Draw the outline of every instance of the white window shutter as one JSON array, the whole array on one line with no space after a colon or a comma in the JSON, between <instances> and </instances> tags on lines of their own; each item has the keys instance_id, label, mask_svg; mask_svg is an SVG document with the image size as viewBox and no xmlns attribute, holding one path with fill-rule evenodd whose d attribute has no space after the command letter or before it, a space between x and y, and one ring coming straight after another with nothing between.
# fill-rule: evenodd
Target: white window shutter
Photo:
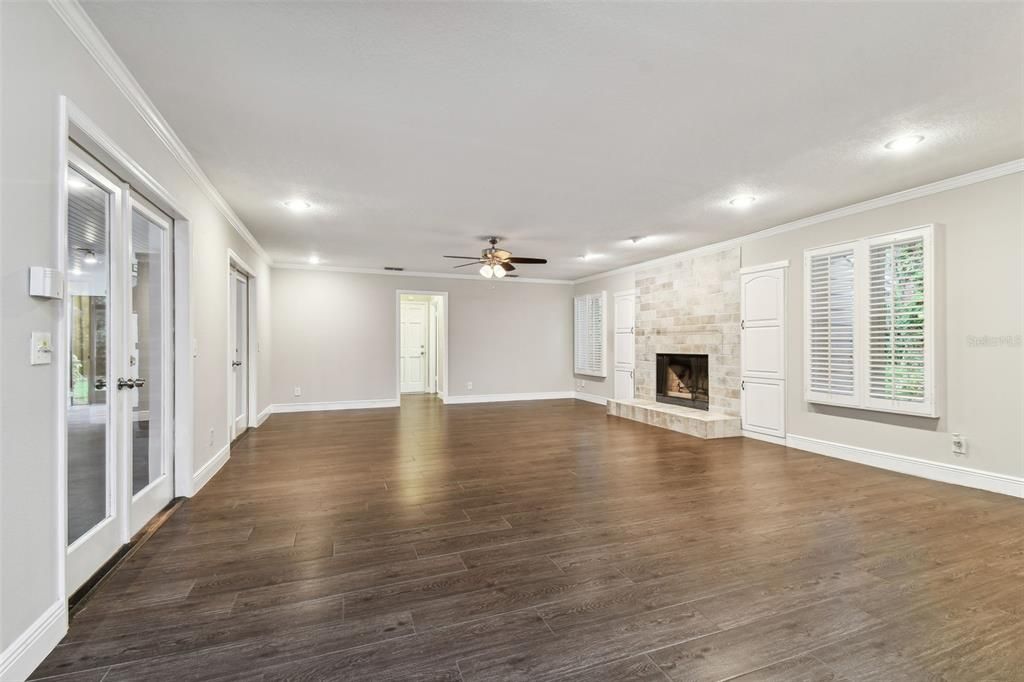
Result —
<instances>
[{"instance_id":1,"label":"white window shutter","mask_svg":"<svg viewBox=\"0 0 1024 682\"><path fill-rule=\"evenodd\" d=\"M574 298L574 370L576 374L602 377L606 376L605 361L605 317L606 301L604 292L582 295Z\"/></svg>"},{"instance_id":2,"label":"white window shutter","mask_svg":"<svg viewBox=\"0 0 1024 682\"><path fill-rule=\"evenodd\" d=\"M854 243L806 252L805 256L806 304L806 396L809 401L845 404L856 404L858 398L856 326L856 249Z\"/></svg>"},{"instance_id":3,"label":"white window shutter","mask_svg":"<svg viewBox=\"0 0 1024 682\"><path fill-rule=\"evenodd\" d=\"M931 378L930 305L928 290L931 247L930 231L921 229L867 240L867 338L865 355L867 376L866 405L878 409L931 414L933 410Z\"/></svg>"}]
</instances>

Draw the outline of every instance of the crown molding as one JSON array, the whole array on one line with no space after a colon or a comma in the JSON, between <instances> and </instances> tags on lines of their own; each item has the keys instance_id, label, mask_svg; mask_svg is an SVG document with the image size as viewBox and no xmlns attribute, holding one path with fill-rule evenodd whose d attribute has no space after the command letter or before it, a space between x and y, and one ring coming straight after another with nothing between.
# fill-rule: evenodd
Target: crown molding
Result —
<instances>
[{"instance_id":1,"label":"crown molding","mask_svg":"<svg viewBox=\"0 0 1024 682\"><path fill-rule=\"evenodd\" d=\"M183 143L146 94L143 89L81 6L77 0L49 0L49 4L95 60L100 67L120 90L172 155L249 246L267 262L273 263L270 257L212 183Z\"/></svg>"},{"instance_id":2,"label":"crown molding","mask_svg":"<svg viewBox=\"0 0 1024 682\"><path fill-rule=\"evenodd\" d=\"M574 281L563 279L553 279L522 277L507 277L499 279L487 279L479 275L410 271L396 271L374 268L368 268L322 265L314 265L299 263L286 263L276 262L271 266L275 269L317 271L407 277L450 279L460 279L484 282L497 282L572 285Z\"/></svg>"},{"instance_id":3,"label":"crown molding","mask_svg":"<svg viewBox=\"0 0 1024 682\"><path fill-rule=\"evenodd\" d=\"M572 280L575 285L610 276L629 273L655 266L667 264L683 258L687 258L736 247L750 241L769 237L848 216L966 186L1017 173L1024 172L1024 158L1011 161L883 196L849 205L765 229L746 235L658 258Z\"/></svg>"}]
</instances>

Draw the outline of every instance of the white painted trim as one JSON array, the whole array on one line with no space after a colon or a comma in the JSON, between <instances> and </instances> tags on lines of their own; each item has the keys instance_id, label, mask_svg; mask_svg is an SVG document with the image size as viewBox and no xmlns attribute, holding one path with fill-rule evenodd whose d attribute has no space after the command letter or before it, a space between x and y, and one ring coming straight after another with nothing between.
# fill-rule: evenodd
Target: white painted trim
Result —
<instances>
[{"instance_id":1,"label":"white painted trim","mask_svg":"<svg viewBox=\"0 0 1024 682\"><path fill-rule=\"evenodd\" d=\"M230 444L223 447L210 461L205 464L194 474L192 482L193 486L193 494L198 493L201 488L206 485L221 468L226 464L230 457Z\"/></svg>"},{"instance_id":2,"label":"white painted trim","mask_svg":"<svg viewBox=\"0 0 1024 682\"><path fill-rule=\"evenodd\" d=\"M99 30L76 0L50 0L50 5L149 126L175 159L238 233L261 258L270 263L272 260L206 175L194 158Z\"/></svg>"},{"instance_id":3,"label":"white painted trim","mask_svg":"<svg viewBox=\"0 0 1024 682\"><path fill-rule=\"evenodd\" d=\"M848 445L792 434L788 434L786 443L789 447L887 470L928 479L1017 497L1024 498L1024 478L984 471L956 465L925 460L907 456Z\"/></svg>"},{"instance_id":4,"label":"white painted trim","mask_svg":"<svg viewBox=\"0 0 1024 682\"><path fill-rule=\"evenodd\" d=\"M271 266L276 269L320 271L407 277L454 279L474 280L483 283L492 283L497 282L514 283L553 284L570 285L574 283L570 280L521 277L506 277L499 279L488 279L479 275L410 271L395 271L382 269L324 265L312 265L301 263L275 263Z\"/></svg>"},{"instance_id":5,"label":"white painted trim","mask_svg":"<svg viewBox=\"0 0 1024 682\"><path fill-rule=\"evenodd\" d=\"M255 425L257 428L263 424L266 420L273 412L273 405L268 405L265 409L258 414Z\"/></svg>"},{"instance_id":6,"label":"white painted trim","mask_svg":"<svg viewBox=\"0 0 1024 682\"><path fill-rule=\"evenodd\" d=\"M391 398L385 399L357 400L329 402L287 403L271 405L269 409L273 414L341 410L388 408L399 407L399 400Z\"/></svg>"},{"instance_id":7,"label":"white painted trim","mask_svg":"<svg viewBox=\"0 0 1024 682\"><path fill-rule=\"evenodd\" d=\"M499 394L471 395L448 396L443 399L444 404L462 404L542 400L557 399L573 399L576 395L575 391L560 391L557 392L521 393Z\"/></svg>"},{"instance_id":8,"label":"white painted trim","mask_svg":"<svg viewBox=\"0 0 1024 682\"><path fill-rule=\"evenodd\" d=\"M784 260L766 264L741 268L739 272L742 275L755 273L783 268L788 268L790 264L789 260Z\"/></svg>"},{"instance_id":9,"label":"white painted trim","mask_svg":"<svg viewBox=\"0 0 1024 682\"><path fill-rule=\"evenodd\" d=\"M600 405L607 405L607 398L602 396L577 391L572 395L575 399Z\"/></svg>"},{"instance_id":10,"label":"white painted trim","mask_svg":"<svg viewBox=\"0 0 1024 682\"><path fill-rule=\"evenodd\" d=\"M395 401L400 404L401 393L401 295L417 295L438 296L442 298L443 312L443 334L444 344L443 363L444 367L443 376L443 391L436 393L443 400L449 392L449 349L450 345L449 328L449 299L447 291L433 291L396 289L394 326L395 324L395 380L396 386Z\"/></svg>"},{"instance_id":11,"label":"white painted trim","mask_svg":"<svg viewBox=\"0 0 1024 682\"><path fill-rule=\"evenodd\" d=\"M605 277L637 271L687 258L735 247L754 240L773 236L840 218L974 184L1016 173L1024 172L1024 158L970 172L935 182L886 195L810 216L738 237L674 254L575 279L572 284L579 284Z\"/></svg>"},{"instance_id":12,"label":"white painted trim","mask_svg":"<svg viewBox=\"0 0 1024 682\"><path fill-rule=\"evenodd\" d=\"M787 444L786 438L778 436L741 429L741 435L744 437L767 442L783 446Z\"/></svg>"},{"instance_id":13,"label":"white painted trim","mask_svg":"<svg viewBox=\"0 0 1024 682\"><path fill-rule=\"evenodd\" d=\"M8 681L25 680L57 645L68 631L68 615L65 601L61 599L51 605L23 632L7 647L0 654L0 680Z\"/></svg>"}]
</instances>

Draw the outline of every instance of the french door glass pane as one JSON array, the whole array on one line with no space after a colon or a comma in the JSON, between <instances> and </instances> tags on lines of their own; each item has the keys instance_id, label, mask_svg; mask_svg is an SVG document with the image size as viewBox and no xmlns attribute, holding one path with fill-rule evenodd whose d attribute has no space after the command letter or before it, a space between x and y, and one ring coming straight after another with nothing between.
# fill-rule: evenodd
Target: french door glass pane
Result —
<instances>
[{"instance_id":1,"label":"french door glass pane","mask_svg":"<svg viewBox=\"0 0 1024 682\"><path fill-rule=\"evenodd\" d=\"M152 221L140 211L133 210L130 273L130 313L128 321L128 359L130 376L142 380L142 385L129 393L129 414L131 422L132 492L136 494L164 474L165 388L167 379L164 375L165 362L163 341L167 333L166 329L165 290L167 278L164 269L164 256L166 245L166 233L162 226Z\"/></svg>"},{"instance_id":2,"label":"french door glass pane","mask_svg":"<svg viewBox=\"0 0 1024 682\"><path fill-rule=\"evenodd\" d=\"M110 195L85 176L68 168L68 235L67 239L69 326L69 369L67 402L68 544L72 543L109 515L108 445L110 413L108 402L108 296L110 279L108 249L111 206Z\"/></svg>"}]
</instances>

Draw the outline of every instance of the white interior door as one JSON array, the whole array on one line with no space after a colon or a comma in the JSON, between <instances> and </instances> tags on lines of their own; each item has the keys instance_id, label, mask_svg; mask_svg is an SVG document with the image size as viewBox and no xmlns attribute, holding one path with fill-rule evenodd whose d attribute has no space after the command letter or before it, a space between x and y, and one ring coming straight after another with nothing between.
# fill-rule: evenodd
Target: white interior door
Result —
<instances>
[{"instance_id":1,"label":"white interior door","mask_svg":"<svg viewBox=\"0 0 1024 682\"><path fill-rule=\"evenodd\" d=\"M248 313L249 305L248 279L245 275L235 270L231 270L231 300L230 325L232 357L231 365L233 386L232 395L232 439L242 434L248 426L248 382L249 366L248 349L249 317Z\"/></svg>"},{"instance_id":2,"label":"white interior door","mask_svg":"<svg viewBox=\"0 0 1024 682\"><path fill-rule=\"evenodd\" d=\"M785 417L786 386L785 377L785 297L786 267L780 267L741 274L741 416L743 430L784 438L786 434Z\"/></svg>"},{"instance_id":3,"label":"white interior door","mask_svg":"<svg viewBox=\"0 0 1024 682\"><path fill-rule=\"evenodd\" d=\"M402 301L400 307L400 373L401 393L423 392L426 390L426 356L428 307L426 301Z\"/></svg>"},{"instance_id":4,"label":"white interior door","mask_svg":"<svg viewBox=\"0 0 1024 682\"><path fill-rule=\"evenodd\" d=\"M634 399L635 354L635 296L633 291L627 291L614 294L614 398L620 400Z\"/></svg>"},{"instance_id":5,"label":"white interior door","mask_svg":"<svg viewBox=\"0 0 1024 682\"><path fill-rule=\"evenodd\" d=\"M171 244L171 220L139 197L131 197L131 228L129 238L126 302L128 323L127 366L125 373L135 385L126 394L123 419L130 466L131 511L129 517L129 534L134 535L173 497L173 339L172 330L173 298Z\"/></svg>"}]
</instances>

